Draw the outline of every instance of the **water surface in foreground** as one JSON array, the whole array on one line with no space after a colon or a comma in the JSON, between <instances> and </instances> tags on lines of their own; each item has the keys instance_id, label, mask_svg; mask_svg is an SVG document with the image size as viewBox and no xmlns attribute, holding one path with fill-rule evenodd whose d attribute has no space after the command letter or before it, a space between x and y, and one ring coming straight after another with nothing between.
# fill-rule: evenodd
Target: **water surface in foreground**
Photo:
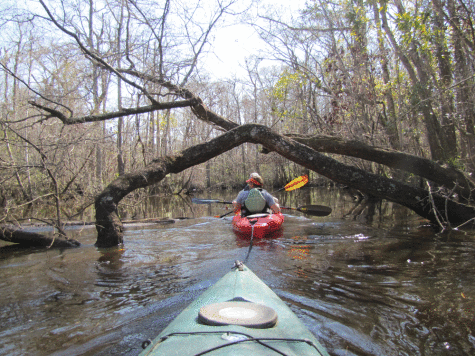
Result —
<instances>
[{"instance_id":1,"label":"water surface in foreground","mask_svg":"<svg viewBox=\"0 0 475 356\"><path fill-rule=\"evenodd\" d=\"M349 198L335 193L302 193L287 201L284 195L281 200L285 205L324 204L334 207L333 215L323 218L310 217L288 210L283 232L278 238L256 242L246 264L287 303L332 355L475 355L475 234L458 231L440 235L405 210L385 203L367 215L368 209L358 212L359 218L347 214L359 210ZM229 270L236 259L245 259L250 243L233 235L229 220L211 217L224 212L223 206L192 206L193 214L185 209L182 213L194 218L168 225L131 225L126 228L123 247L100 250L94 247L96 235L94 229L70 231L83 244L81 248L64 250L19 249L13 246L0 247L0 355L138 355L143 340L154 337L182 310L194 299Z\"/></svg>"}]
</instances>

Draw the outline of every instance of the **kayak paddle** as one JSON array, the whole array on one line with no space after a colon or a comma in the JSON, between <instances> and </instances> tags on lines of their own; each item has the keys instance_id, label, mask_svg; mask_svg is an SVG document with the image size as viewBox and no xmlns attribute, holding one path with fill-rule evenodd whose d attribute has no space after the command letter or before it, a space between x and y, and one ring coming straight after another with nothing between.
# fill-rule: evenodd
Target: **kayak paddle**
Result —
<instances>
[{"instance_id":1,"label":"kayak paddle","mask_svg":"<svg viewBox=\"0 0 475 356\"><path fill-rule=\"evenodd\" d=\"M224 214L219 216L214 216L217 218L222 218L234 212L234 209L232 209L232 210Z\"/></svg>"},{"instance_id":2,"label":"kayak paddle","mask_svg":"<svg viewBox=\"0 0 475 356\"><path fill-rule=\"evenodd\" d=\"M283 187L271 193L280 191L285 189L285 191L292 191L298 189L302 187L308 183L308 175L305 175L297 177ZM331 208L327 207L322 208L327 208L327 213L324 213L325 209L321 209L317 211L316 209L311 209L307 212L305 207L321 207L323 206L316 206L312 205L312 206L301 207L297 208L290 208L280 207L283 209L292 209L300 211L312 215L321 216L325 216L331 214ZM210 204L214 203L225 204L232 204L232 201L225 201L217 199L206 199L192 198L192 203L201 204ZM214 217L220 218L224 217L232 213L233 211L232 209L231 211L219 216Z\"/></svg>"},{"instance_id":3,"label":"kayak paddle","mask_svg":"<svg viewBox=\"0 0 475 356\"><path fill-rule=\"evenodd\" d=\"M224 201L216 199L204 199L192 198L192 203L201 204L210 204L214 203L227 204L232 204L232 202L230 201Z\"/></svg>"},{"instance_id":4,"label":"kayak paddle","mask_svg":"<svg viewBox=\"0 0 475 356\"><path fill-rule=\"evenodd\" d=\"M281 206L280 208L283 209L296 210L301 212L307 214L315 216L327 216L331 214L332 210L331 208L327 206L317 205L305 205L307 206L303 206L295 208L289 207L285 207ZM216 216L214 217L220 218L224 217L234 212L234 210L232 210L220 216Z\"/></svg>"},{"instance_id":5,"label":"kayak paddle","mask_svg":"<svg viewBox=\"0 0 475 356\"><path fill-rule=\"evenodd\" d=\"M296 178L287 184L283 187L273 192L272 193L286 189L284 190L286 191L290 191L295 190L302 187L303 186L308 183L308 177L307 175L303 175ZM214 203L227 204L232 204L232 202L230 201L225 201L217 199L206 199L192 198L192 203L201 204L210 204Z\"/></svg>"},{"instance_id":6,"label":"kayak paddle","mask_svg":"<svg viewBox=\"0 0 475 356\"><path fill-rule=\"evenodd\" d=\"M317 205L304 205L306 206L302 206L295 208L289 207L285 207L281 206L280 208L283 209L287 209L296 210L309 215L318 216L327 216L331 214L332 210L331 208L327 206Z\"/></svg>"},{"instance_id":7,"label":"kayak paddle","mask_svg":"<svg viewBox=\"0 0 475 356\"><path fill-rule=\"evenodd\" d=\"M285 191L290 191L295 190L302 187L303 186L308 183L308 177L307 175L303 175L296 178L284 186L284 187L277 190L272 193L277 192L285 189Z\"/></svg>"}]
</instances>

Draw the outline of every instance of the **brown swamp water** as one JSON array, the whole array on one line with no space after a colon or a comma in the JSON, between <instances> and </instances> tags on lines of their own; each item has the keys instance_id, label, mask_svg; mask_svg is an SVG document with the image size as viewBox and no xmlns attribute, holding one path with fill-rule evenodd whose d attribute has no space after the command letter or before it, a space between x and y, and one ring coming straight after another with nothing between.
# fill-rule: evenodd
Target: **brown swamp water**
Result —
<instances>
[{"instance_id":1,"label":"brown swamp water","mask_svg":"<svg viewBox=\"0 0 475 356\"><path fill-rule=\"evenodd\" d=\"M294 211L287 211L283 232L278 238L255 243L246 264L285 301L328 350L331 355L475 355L475 233L461 231L439 234L405 209L388 203L362 209L345 192L312 189L279 194L282 205L324 204L335 209L329 217L310 217ZM245 259L250 245L233 234L229 219L217 219L212 216L226 213L224 204L194 205L189 200L154 198L129 214L137 218L182 216L191 218L168 225L127 225L125 233L125 244L119 248L101 249L94 247L96 236L94 228L74 228L68 232L83 243L80 248L63 250L21 249L14 246L0 247L0 355L138 355L142 341L155 336L194 299L229 270L236 259ZM197 195L201 198L232 199L234 192Z\"/></svg>"}]
</instances>

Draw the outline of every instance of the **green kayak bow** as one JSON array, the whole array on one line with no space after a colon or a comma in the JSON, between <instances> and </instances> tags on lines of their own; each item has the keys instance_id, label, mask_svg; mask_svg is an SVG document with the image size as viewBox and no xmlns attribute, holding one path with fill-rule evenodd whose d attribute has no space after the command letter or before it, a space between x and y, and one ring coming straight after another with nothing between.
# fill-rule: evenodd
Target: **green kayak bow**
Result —
<instances>
[{"instance_id":1,"label":"green kayak bow","mask_svg":"<svg viewBox=\"0 0 475 356\"><path fill-rule=\"evenodd\" d=\"M241 356L257 355L261 356L270 355L293 355L297 356L311 355L328 356L327 352L315 337L277 295L243 264L236 262L235 267L193 302L152 341L147 341L143 343L144 350L140 356L157 355L176 356L199 355L221 356L226 355Z\"/></svg>"}]
</instances>

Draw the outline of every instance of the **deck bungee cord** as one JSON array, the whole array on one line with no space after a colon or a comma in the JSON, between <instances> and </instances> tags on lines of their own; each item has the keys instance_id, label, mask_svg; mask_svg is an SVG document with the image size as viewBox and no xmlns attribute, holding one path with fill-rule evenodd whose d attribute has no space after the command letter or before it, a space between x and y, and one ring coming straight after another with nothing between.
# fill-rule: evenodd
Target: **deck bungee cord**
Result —
<instances>
[{"instance_id":1,"label":"deck bungee cord","mask_svg":"<svg viewBox=\"0 0 475 356\"><path fill-rule=\"evenodd\" d=\"M231 335L237 335L238 339L234 341L204 350L196 354L189 356L199 356L207 354L216 350L242 343L249 342L256 342L265 347L283 356L290 356L263 341L280 341L300 343L305 343L313 347L320 355L324 355L320 351L315 343L308 339L290 338L282 338L264 337L256 338L251 335L242 332L230 331L208 331L206 332L179 332L171 333L160 338L156 344L143 356L149 355L154 349L157 346L162 342L172 337L177 336L202 335L210 334L219 335L226 335L231 338ZM150 339L141 344L144 349L154 343Z\"/></svg>"}]
</instances>

